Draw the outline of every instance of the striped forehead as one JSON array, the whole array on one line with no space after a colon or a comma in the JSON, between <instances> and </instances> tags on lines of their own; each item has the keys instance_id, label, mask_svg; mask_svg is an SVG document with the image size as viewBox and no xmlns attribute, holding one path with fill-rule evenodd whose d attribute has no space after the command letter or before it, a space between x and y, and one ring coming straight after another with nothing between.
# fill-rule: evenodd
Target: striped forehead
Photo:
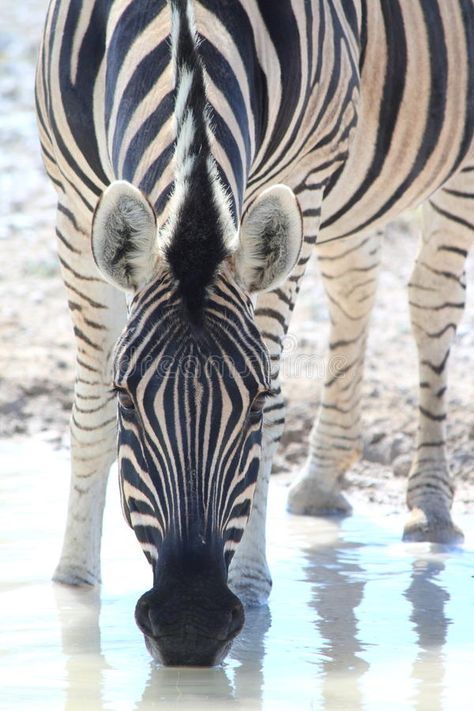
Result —
<instances>
[{"instance_id":1,"label":"striped forehead","mask_svg":"<svg viewBox=\"0 0 474 711\"><path fill-rule=\"evenodd\" d=\"M188 321L177 291L171 279L165 277L134 301L129 322L117 345L115 353L115 384L135 391L144 377L159 382L171 372L185 376L189 381L198 379L205 372L207 380L213 373L233 378L245 384L249 391L270 385L270 365L268 353L256 325L252 303L237 287L220 277L209 291L201 324L197 327Z\"/></svg>"}]
</instances>

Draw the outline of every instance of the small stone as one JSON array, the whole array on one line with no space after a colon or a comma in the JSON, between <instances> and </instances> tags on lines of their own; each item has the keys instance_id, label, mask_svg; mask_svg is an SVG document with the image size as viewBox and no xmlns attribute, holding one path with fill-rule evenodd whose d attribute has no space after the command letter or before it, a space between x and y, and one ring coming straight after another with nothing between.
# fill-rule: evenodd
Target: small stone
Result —
<instances>
[{"instance_id":1,"label":"small stone","mask_svg":"<svg viewBox=\"0 0 474 711\"><path fill-rule=\"evenodd\" d=\"M42 439L47 442L54 442L61 439L61 434L58 430L52 429L43 429L41 433L41 439Z\"/></svg>"},{"instance_id":2,"label":"small stone","mask_svg":"<svg viewBox=\"0 0 474 711\"><path fill-rule=\"evenodd\" d=\"M405 455L409 452L410 448L410 441L405 435L401 434L397 434L393 439L391 444L390 453L390 459L392 462L400 456Z\"/></svg>"},{"instance_id":3,"label":"small stone","mask_svg":"<svg viewBox=\"0 0 474 711\"><path fill-rule=\"evenodd\" d=\"M369 462L380 464L390 464L390 449L389 442L383 432L374 432L367 435L364 439L362 458Z\"/></svg>"},{"instance_id":4,"label":"small stone","mask_svg":"<svg viewBox=\"0 0 474 711\"><path fill-rule=\"evenodd\" d=\"M411 468L412 458L410 455L404 454L395 458L392 463L393 475L398 478L399 477L407 477Z\"/></svg>"},{"instance_id":5,"label":"small stone","mask_svg":"<svg viewBox=\"0 0 474 711\"><path fill-rule=\"evenodd\" d=\"M372 444L376 444L382 441L385 437L385 433L383 432L373 432L370 439L370 443Z\"/></svg>"},{"instance_id":6,"label":"small stone","mask_svg":"<svg viewBox=\"0 0 474 711\"><path fill-rule=\"evenodd\" d=\"M30 296L32 302L36 304L40 304L44 302L45 298L45 296L44 292L40 290L35 290L37 291L32 292Z\"/></svg>"}]
</instances>

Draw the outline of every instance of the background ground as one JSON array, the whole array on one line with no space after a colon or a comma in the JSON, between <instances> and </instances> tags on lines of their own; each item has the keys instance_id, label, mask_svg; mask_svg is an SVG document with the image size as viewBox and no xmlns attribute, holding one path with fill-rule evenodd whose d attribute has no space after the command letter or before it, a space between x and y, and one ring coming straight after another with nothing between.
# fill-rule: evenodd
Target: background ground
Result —
<instances>
[{"instance_id":1,"label":"background ground","mask_svg":"<svg viewBox=\"0 0 474 711\"><path fill-rule=\"evenodd\" d=\"M27 3L3 3L0 14L0 437L22 437L26 445L30 436L40 436L56 446L67 445L67 425L72 393L74 355L72 333L55 253L54 230L54 193L43 171L39 155L33 109L34 66L46 5L45 0L31 0ZM364 457L346 477L352 499L362 497L396 507L402 506L404 482L416 427L416 355L410 332L405 287L416 250L416 220L412 217L388 228L384 254L384 264L369 343L364 411ZM310 267L288 340L285 389L288 399L287 428L275 465L275 471L290 478L303 462L308 434L318 405L328 327L327 310L315 263ZM452 468L458 489L457 501L465 508L474 503L474 288L470 288L465 318L458 332L451 359L449 436ZM303 353L313 356L312 374L291 371L296 355ZM474 258L468 264L468 285L474 287Z\"/></svg>"}]
</instances>

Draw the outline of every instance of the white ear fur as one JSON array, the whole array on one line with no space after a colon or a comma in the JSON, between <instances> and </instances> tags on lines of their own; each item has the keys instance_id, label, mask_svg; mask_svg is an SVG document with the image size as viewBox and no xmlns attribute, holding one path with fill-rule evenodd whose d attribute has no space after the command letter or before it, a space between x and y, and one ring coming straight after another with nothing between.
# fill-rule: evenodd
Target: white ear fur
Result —
<instances>
[{"instance_id":1,"label":"white ear fur","mask_svg":"<svg viewBox=\"0 0 474 711\"><path fill-rule=\"evenodd\" d=\"M92 252L97 266L105 278L116 287L128 291L135 291L146 283L152 275L156 261L157 227L154 209L142 192L127 181L115 181L109 185L103 193L95 210L92 227Z\"/></svg>"},{"instance_id":2,"label":"white ear fur","mask_svg":"<svg viewBox=\"0 0 474 711\"><path fill-rule=\"evenodd\" d=\"M291 189L283 185L277 185L263 191L243 218L240 233L240 244L235 257L236 275L248 291L268 291L276 288L284 282L296 264L300 253L303 239L302 214L297 200Z\"/></svg>"}]
</instances>

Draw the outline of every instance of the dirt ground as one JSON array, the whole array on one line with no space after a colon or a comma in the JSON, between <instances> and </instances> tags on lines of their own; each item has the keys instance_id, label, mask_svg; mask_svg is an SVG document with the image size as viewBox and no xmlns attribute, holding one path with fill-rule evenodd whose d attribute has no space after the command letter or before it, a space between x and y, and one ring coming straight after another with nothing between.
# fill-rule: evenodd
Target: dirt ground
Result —
<instances>
[{"instance_id":1,"label":"dirt ground","mask_svg":"<svg viewBox=\"0 0 474 711\"><path fill-rule=\"evenodd\" d=\"M67 446L67 427L73 384L74 347L64 292L55 255L54 226L55 195L43 171L39 155L33 108L34 65L46 6L45 0L29 0L28 4L3 3L0 12L0 416L0 438L19 437L27 445L29 436L40 436L56 446ZM393 508L403 505L405 478L413 448L417 408L417 371L415 349L409 326L406 285L416 249L416 215L388 227L384 251L384 262L369 343L364 404L364 458L346 476L350 497L385 503ZM324 369L324 355L328 329L328 316L316 263L311 263L286 346L284 387L288 400L287 427L275 464L275 473L291 477L303 463L308 434L317 410ZM470 288L465 316L451 355L448 427L452 469L458 489L457 500L463 510L474 504L474 288ZM474 287L474 257L468 263L468 285ZM301 354L308 355L306 369L295 367Z\"/></svg>"}]
</instances>

